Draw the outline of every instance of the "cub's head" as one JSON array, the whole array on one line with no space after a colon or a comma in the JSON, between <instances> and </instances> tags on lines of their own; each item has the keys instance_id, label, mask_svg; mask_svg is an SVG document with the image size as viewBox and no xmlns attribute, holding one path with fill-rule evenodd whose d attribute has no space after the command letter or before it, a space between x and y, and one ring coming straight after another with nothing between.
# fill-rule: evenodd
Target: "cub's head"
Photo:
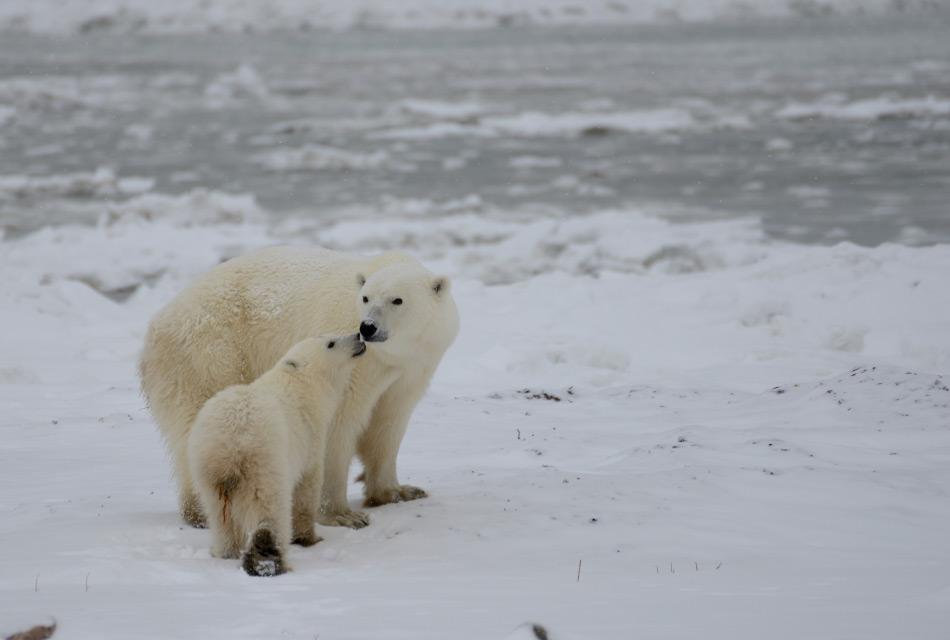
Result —
<instances>
[{"instance_id":1,"label":"cub's head","mask_svg":"<svg viewBox=\"0 0 950 640\"><path fill-rule=\"evenodd\" d=\"M457 311L449 290L450 286L448 278L434 275L417 264L401 263L383 268L368 277L358 276L359 291L357 303L361 320L359 330L364 341L371 344L373 352L391 358L408 361L419 357L420 349L433 348L441 354L454 339L458 325Z\"/></svg>"},{"instance_id":2,"label":"cub's head","mask_svg":"<svg viewBox=\"0 0 950 640\"><path fill-rule=\"evenodd\" d=\"M346 372L356 363L356 359L365 352L366 347L358 333L346 336L324 336L307 338L291 347L278 365L287 373L298 375L326 375L331 378Z\"/></svg>"}]
</instances>

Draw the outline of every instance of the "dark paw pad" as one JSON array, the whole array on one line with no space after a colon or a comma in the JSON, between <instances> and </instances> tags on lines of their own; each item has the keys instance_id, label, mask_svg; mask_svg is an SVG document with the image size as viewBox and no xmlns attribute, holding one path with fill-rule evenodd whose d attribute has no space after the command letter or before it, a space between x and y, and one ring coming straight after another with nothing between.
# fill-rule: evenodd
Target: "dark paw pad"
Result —
<instances>
[{"instance_id":1,"label":"dark paw pad","mask_svg":"<svg viewBox=\"0 0 950 640\"><path fill-rule=\"evenodd\" d=\"M265 577L276 576L286 573L286 567L280 551L277 545L272 532L268 529L259 529L253 536L250 547L245 554L242 565L248 575Z\"/></svg>"}]
</instances>

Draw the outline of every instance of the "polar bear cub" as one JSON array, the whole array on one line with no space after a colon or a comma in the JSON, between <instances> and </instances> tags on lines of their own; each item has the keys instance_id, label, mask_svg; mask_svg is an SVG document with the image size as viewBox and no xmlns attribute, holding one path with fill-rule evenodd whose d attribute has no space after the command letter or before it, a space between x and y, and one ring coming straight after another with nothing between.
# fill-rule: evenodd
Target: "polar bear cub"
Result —
<instances>
[{"instance_id":1,"label":"polar bear cub","mask_svg":"<svg viewBox=\"0 0 950 640\"><path fill-rule=\"evenodd\" d=\"M287 571L286 552L290 541L307 547L321 540L313 531L323 485L323 463L330 424L344 396L344 389L356 360L367 349L359 336L308 338L294 345L276 365L250 384L229 386L216 394L200 409L189 437L187 454L192 476L213 537L212 555L234 559L243 553L243 567L248 574L258 576L278 575Z\"/></svg>"}]
</instances>

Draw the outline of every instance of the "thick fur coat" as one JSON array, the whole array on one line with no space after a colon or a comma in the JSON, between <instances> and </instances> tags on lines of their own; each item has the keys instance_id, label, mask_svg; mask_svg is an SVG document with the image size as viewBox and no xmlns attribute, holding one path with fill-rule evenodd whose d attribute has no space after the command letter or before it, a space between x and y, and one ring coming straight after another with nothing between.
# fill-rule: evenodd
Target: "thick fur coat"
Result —
<instances>
[{"instance_id":1,"label":"thick fur coat","mask_svg":"<svg viewBox=\"0 0 950 640\"><path fill-rule=\"evenodd\" d=\"M325 523L359 528L369 522L365 513L349 509L347 501L347 474L352 457L358 452L364 465L366 504L370 506L423 497L424 490L398 483L395 459L412 413L444 354L458 332L458 314L447 279L434 275L406 254L390 253L368 258L322 249L299 247L278 247L261 250L219 265L182 292L156 315L149 326L139 366L143 391L176 466L181 514L191 525L204 526L205 518L196 495L186 454L189 432L202 405L217 392L231 385L250 383L270 369L291 346L309 336L350 334L363 324L379 330L364 357L359 358L345 385L343 400L331 423L327 446L321 520Z\"/></svg>"}]
</instances>

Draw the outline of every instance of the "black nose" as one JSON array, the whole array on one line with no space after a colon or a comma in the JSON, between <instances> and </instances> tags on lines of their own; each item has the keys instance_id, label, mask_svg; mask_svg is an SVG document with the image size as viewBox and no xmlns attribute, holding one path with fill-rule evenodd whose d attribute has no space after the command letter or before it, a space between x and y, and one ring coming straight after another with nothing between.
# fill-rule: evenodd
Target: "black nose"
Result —
<instances>
[{"instance_id":1,"label":"black nose","mask_svg":"<svg viewBox=\"0 0 950 640\"><path fill-rule=\"evenodd\" d=\"M366 322L362 322L360 325L360 333L364 339L372 337L377 331L377 327L373 324Z\"/></svg>"}]
</instances>

